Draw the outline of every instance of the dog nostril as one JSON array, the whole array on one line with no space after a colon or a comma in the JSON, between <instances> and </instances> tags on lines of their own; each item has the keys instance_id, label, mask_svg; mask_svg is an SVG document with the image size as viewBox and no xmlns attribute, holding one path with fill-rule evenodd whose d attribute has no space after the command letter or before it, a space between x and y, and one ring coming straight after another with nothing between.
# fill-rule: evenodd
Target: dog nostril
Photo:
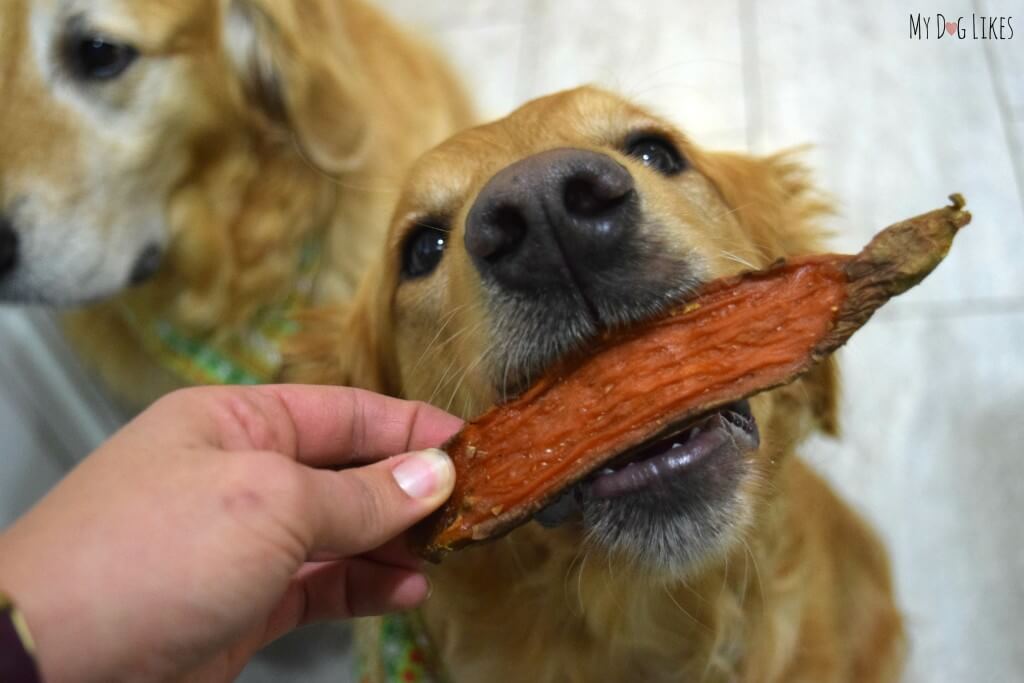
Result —
<instances>
[{"instance_id":1,"label":"dog nostril","mask_svg":"<svg viewBox=\"0 0 1024 683\"><path fill-rule=\"evenodd\" d=\"M490 260L496 260L510 253L522 242L527 232L527 221L519 210L510 206L504 206L497 211L493 221L502 237L493 252L484 257Z\"/></svg>"},{"instance_id":2,"label":"dog nostril","mask_svg":"<svg viewBox=\"0 0 1024 683\"><path fill-rule=\"evenodd\" d=\"M137 285L147 280L155 274L161 265L163 254L162 249L156 245L149 245L143 250L132 269L129 280L130 285Z\"/></svg>"},{"instance_id":3,"label":"dog nostril","mask_svg":"<svg viewBox=\"0 0 1024 683\"><path fill-rule=\"evenodd\" d=\"M595 177L578 175L569 179L565 184L563 194L563 202L569 214L578 218L595 218L605 215L627 201L633 192L630 176L602 174Z\"/></svg>"},{"instance_id":4,"label":"dog nostril","mask_svg":"<svg viewBox=\"0 0 1024 683\"><path fill-rule=\"evenodd\" d=\"M19 239L17 234L9 223L5 219L0 219L0 276L13 269L17 262L18 258L18 253Z\"/></svg>"},{"instance_id":5,"label":"dog nostril","mask_svg":"<svg viewBox=\"0 0 1024 683\"><path fill-rule=\"evenodd\" d=\"M495 262L512 253L525 237L528 231L527 221L520 210L514 206L506 204L498 207L492 211L489 219L484 220L477 228L467 233L466 243L469 251L474 255L489 262Z\"/></svg>"}]
</instances>

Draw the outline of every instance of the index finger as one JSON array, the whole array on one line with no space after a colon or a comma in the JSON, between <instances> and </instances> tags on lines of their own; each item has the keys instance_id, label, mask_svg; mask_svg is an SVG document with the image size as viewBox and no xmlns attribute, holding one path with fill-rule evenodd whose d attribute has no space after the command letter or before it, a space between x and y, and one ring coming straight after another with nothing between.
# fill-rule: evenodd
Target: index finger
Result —
<instances>
[{"instance_id":1,"label":"index finger","mask_svg":"<svg viewBox=\"0 0 1024 683\"><path fill-rule=\"evenodd\" d=\"M414 450L440 446L463 426L462 420L425 403L398 399L363 390L345 387L293 385L271 385L254 388L275 397L284 408L294 429L294 453L285 453L310 466L325 466L363 463Z\"/></svg>"}]
</instances>

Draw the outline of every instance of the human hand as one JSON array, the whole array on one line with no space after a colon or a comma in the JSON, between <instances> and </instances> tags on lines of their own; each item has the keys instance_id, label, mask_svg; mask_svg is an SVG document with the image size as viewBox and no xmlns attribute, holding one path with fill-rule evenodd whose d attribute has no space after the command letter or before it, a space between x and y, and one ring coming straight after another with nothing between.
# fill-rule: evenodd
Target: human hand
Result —
<instances>
[{"instance_id":1,"label":"human hand","mask_svg":"<svg viewBox=\"0 0 1024 683\"><path fill-rule=\"evenodd\" d=\"M0 536L0 586L15 598L34 635L42 673L47 681L233 680L256 650L301 624L411 608L427 597L429 586L400 534L442 504L454 485L454 471L448 458L438 451L389 456L440 444L460 427L460 420L431 407L351 389L325 387L269 386L188 389L168 395L125 427L89 457L23 518ZM339 472L322 468L359 465Z\"/></svg>"}]
</instances>

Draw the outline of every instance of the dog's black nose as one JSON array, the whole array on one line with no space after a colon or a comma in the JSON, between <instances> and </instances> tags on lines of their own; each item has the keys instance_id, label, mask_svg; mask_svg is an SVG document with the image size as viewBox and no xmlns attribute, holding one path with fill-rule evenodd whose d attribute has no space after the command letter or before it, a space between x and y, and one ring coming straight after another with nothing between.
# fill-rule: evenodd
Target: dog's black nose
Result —
<instances>
[{"instance_id":1,"label":"dog's black nose","mask_svg":"<svg viewBox=\"0 0 1024 683\"><path fill-rule=\"evenodd\" d=\"M0 277L6 274L16 266L18 259L18 236L13 227L7 219L0 217Z\"/></svg>"},{"instance_id":2,"label":"dog's black nose","mask_svg":"<svg viewBox=\"0 0 1024 683\"><path fill-rule=\"evenodd\" d=\"M543 152L520 161L502 170L489 181L480 193L469 213L466 224L465 245L480 273L507 288L522 291L536 291L563 283L569 278L588 278L611 266L619 254L618 248L633 231L638 221L639 210L632 176L626 168L604 154L585 150L564 148Z\"/></svg>"}]
</instances>

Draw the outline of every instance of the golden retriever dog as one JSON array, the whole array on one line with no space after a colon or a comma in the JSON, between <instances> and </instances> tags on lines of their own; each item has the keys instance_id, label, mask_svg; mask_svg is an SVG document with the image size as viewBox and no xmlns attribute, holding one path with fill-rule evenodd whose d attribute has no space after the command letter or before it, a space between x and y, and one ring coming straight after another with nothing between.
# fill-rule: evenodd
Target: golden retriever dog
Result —
<instances>
[{"instance_id":1,"label":"golden retriever dog","mask_svg":"<svg viewBox=\"0 0 1024 683\"><path fill-rule=\"evenodd\" d=\"M434 594L416 616L407 618L452 683L677 682L819 683L895 681L899 674L905 644L884 550L867 527L793 451L814 428L835 433L837 377L829 362L798 382L722 409L688 431L640 451L651 477L624 477L620 468L602 469L538 518L496 541L453 553L431 570ZM586 87L537 99L498 122L464 131L419 159L404 188L381 261L372 266L350 307L314 314L294 341L288 372L294 379L350 384L436 404L468 418L520 391L561 356L582 350L604 330L646 318L693 294L703 282L822 248L819 220L829 207L812 192L805 170L787 154L762 157L705 151L665 121L610 93ZM361 625L368 681L390 681L394 665L386 660L379 621ZM683 457L709 429L719 445L701 457ZM419 649L414 660L432 660Z\"/></svg>"},{"instance_id":2,"label":"golden retriever dog","mask_svg":"<svg viewBox=\"0 0 1024 683\"><path fill-rule=\"evenodd\" d=\"M434 52L360 0L3 0L0 13L0 301L86 306L67 317L72 341L117 392L139 404L183 384L269 380L279 366L279 341L289 333L288 316L298 306L351 295L369 253L382 242L403 172L419 154L470 122L469 108L454 77Z\"/></svg>"}]
</instances>

